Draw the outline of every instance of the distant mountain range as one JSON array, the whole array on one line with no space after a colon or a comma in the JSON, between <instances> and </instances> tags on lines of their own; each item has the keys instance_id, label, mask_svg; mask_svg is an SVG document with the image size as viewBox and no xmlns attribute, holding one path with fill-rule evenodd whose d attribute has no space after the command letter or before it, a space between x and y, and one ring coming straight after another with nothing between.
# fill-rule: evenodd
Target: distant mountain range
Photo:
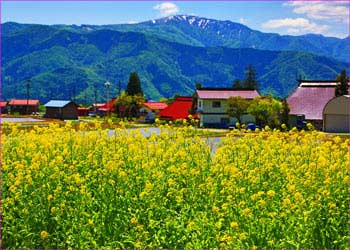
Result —
<instances>
[{"instance_id":1,"label":"distant mountain range","mask_svg":"<svg viewBox=\"0 0 350 250\"><path fill-rule=\"evenodd\" d=\"M246 65L252 64L257 70L260 92L266 94L271 93L280 97L286 97L297 85L296 78L300 76L310 79L334 79L343 68L349 69L350 38L342 39L320 36L322 35L283 36L255 31L243 25L227 21L220 21L192 16L172 16L136 24L104 25L49 25L6 23L2 25L2 81L2 99L26 97L25 81L31 77L31 97L39 99L44 102L50 99L66 99L73 96L80 102L93 102L94 90L98 91L99 101L104 100L105 92L103 83L107 80L112 81L111 95L116 95L118 80L125 89L130 72L137 71L141 79L143 89L148 98L155 99L172 96L176 93L187 95L193 94L196 81L207 87L229 87L235 79L243 79Z\"/></svg>"}]
</instances>

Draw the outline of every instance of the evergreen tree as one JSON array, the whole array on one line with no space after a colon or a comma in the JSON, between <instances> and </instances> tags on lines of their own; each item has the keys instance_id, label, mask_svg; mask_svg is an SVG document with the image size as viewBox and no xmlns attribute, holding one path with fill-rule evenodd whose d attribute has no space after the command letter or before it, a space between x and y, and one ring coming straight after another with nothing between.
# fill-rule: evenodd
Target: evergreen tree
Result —
<instances>
[{"instance_id":1,"label":"evergreen tree","mask_svg":"<svg viewBox=\"0 0 350 250\"><path fill-rule=\"evenodd\" d=\"M232 87L234 89L242 89L242 84L240 80L238 79L237 79L233 82Z\"/></svg>"},{"instance_id":2,"label":"evergreen tree","mask_svg":"<svg viewBox=\"0 0 350 250\"><path fill-rule=\"evenodd\" d=\"M193 95L193 97L191 107L189 110L189 114L194 115L196 113L197 109L198 95L196 91ZM196 82L196 90L198 90L202 88L202 83L200 82Z\"/></svg>"},{"instance_id":3,"label":"evergreen tree","mask_svg":"<svg viewBox=\"0 0 350 250\"><path fill-rule=\"evenodd\" d=\"M348 91L349 85L348 87L349 78L346 73L346 72L345 68L341 73L341 74L335 79L341 83L339 85L338 83L335 89L335 96L338 97L336 96L348 95Z\"/></svg>"},{"instance_id":4,"label":"evergreen tree","mask_svg":"<svg viewBox=\"0 0 350 250\"><path fill-rule=\"evenodd\" d=\"M253 89L257 90L258 88L256 75L256 71L254 67L252 65L248 65L246 68L246 75L244 80L243 81L243 88L248 89Z\"/></svg>"},{"instance_id":5,"label":"evergreen tree","mask_svg":"<svg viewBox=\"0 0 350 250\"><path fill-rule=\"evenodd\" d=\"M143 91L142 90L140 81L139 77L136 72L132 72L130 75L129 80L126 91L127 94L132 96L135 95L143 95Z\"/></svg>"}]
</instances>

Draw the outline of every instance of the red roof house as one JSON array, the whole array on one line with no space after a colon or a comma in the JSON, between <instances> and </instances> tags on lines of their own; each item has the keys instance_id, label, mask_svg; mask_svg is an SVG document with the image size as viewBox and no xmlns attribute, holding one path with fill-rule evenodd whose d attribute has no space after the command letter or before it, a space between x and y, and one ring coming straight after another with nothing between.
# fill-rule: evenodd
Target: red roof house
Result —
<instances>
[{"instance_id":1,"label":"red roof house","mask_svg":"<svg viewBox=\"0 0 350 250\"><path fill-rule=\"evenodd\" d=\"M143 104L144 108L145 108L152 112L158 112L168 107L169 106L165 103L161 102L146 102Z\"/></svg>"},{"instance_id":2,"label":"red roof house","mask_svg":"<svg viewBox=\"0 0 350 250\"><path fill-rule=\"evenodd\" d=\"M99 111L108 112L106 111L114 112L115 110L114 105L116 98L112 98L109 102L102 105L98 108Z\"/></svg>"},{"instance_id":3,"label":"red roof house","mask_svg":"<svg viewBox=\"0 0 350 250\"><path fill-rule=\"evenodd\" d=\"M4 101L0 101L1 114L2 113L3 114L8 112L7 106L8 102Z\"/></svg>"},{"instance_id":4,"label":"red roof house","mask_svg":"<svg viewBox=\"0 0 350 250\"><path fill-rule=\"evenodd\" d=\"M10 106L11 113L18 113L23 115L27 114L31 114L34 112L38 112L39 108L39 100L35 100L19 99L12 99L8 104L9 108Z\"/></svg>"},{"instance_id":5,"label":"red roof house","mask_svg":"<svg viewBox=\"0 0 350 250\"><path fill-rule=\"evenodd\" d=\"M85 107L79 107L77 108L78 116L88 116L89 112L89 108Z\"/></svg>"},{"instance_id":6,"label":"red roof house","mask_svg":"<svg viewBox=\"0 0 350 250\"><path fill-rule=\"evenodd\" d=\"M165 120L169 120L187 119L190 114L189 111L191 109L192 103L192 97L183 97L179 96L181 97L177 97L175 101L167 107L158 113L160 119ZM194 118L198 116L194 115Z\"/></svg>"}]
</instances>

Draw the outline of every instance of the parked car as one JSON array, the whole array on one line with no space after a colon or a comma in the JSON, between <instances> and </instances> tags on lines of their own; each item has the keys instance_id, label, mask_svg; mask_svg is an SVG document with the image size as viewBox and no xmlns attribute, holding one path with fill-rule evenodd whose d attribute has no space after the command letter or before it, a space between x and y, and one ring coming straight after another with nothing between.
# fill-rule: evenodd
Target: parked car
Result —
<instances>
[{"instance_id":1,"label":"parked car","mask_svg":"<svg viewBox=\"0 0 350 250\"><path fill-rule=\"evenodd\" d=\"M247 129L254 131L257 129L261 130L261 127L253 123L248 123L247 125Z\"/></svg>"}]
</instances>

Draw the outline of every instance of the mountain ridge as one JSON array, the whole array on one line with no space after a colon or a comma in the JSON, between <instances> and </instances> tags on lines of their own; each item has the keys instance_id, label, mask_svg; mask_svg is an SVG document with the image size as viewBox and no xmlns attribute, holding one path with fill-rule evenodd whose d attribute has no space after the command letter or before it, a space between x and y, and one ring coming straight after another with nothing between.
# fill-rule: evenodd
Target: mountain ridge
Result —
<instances>
[{"instance_id":1,"label":"mountain ridge","mask_svg":"<svg viewBox=\"0 0 350 250\"><path fill-rule=\"evenodd\" d=\"M222 46L234 48L252 48L282 51L283 50L291 50L308 52L319 55L331 57L344 62L350 63L350 42L349 44L350 36L342 39L333 37L328 37L318 34L309 34L298 36L284 35L280 35L276 33L266 33L252 29L245 25L227 20L222 21L214 19L189 15L176 15L132 24L87 25L89 24L75 25L50 25L59 28L72 29L76 31L87 32L103 29L109 29L124 32L132 31L154 36L163 39L195 46L213 47Z\"/></svg>"},{"instance_id":2,"label":"mountain ridge","mask_svg":"<svg viewBox=\"0 0 350 250\"><path fill-rule=\"evenodd\" d=\"M205 87L229 87L235 79L242 79L244 75L244 68L251 63L257 70L260 84L261 92L266 94L271 93L281 97L288 95L297 85L296 78L300 75L310 78L333 79L344 68L349 68L349 65L330 58L315 55L304 52L260 50L249 48L228 48L224 46L213 47L195 46L162 39L156 36L138 32L122 32L111 29L81 30L86 26L36 25L26 25L23 29L11 23L15 31L7 30L8 34L3 37L3 97L7 98L20 97L25 97L24 81L28 78L32 78L32 94L37 96L44 101L54 98L62 99L70 96L82 101L91 101L97 88L100 102L104 100L105 90L103 84L107 79L115 84L120 80L124 89L130 72L135 71L139 73L146 96L152 99L158 99L162 97L170 97L176 93L187 95L192 95L195 88L195 82L200 81ZM117 90L112 88L111 95L115 95Z\"/></svg>"}]
</instances>

